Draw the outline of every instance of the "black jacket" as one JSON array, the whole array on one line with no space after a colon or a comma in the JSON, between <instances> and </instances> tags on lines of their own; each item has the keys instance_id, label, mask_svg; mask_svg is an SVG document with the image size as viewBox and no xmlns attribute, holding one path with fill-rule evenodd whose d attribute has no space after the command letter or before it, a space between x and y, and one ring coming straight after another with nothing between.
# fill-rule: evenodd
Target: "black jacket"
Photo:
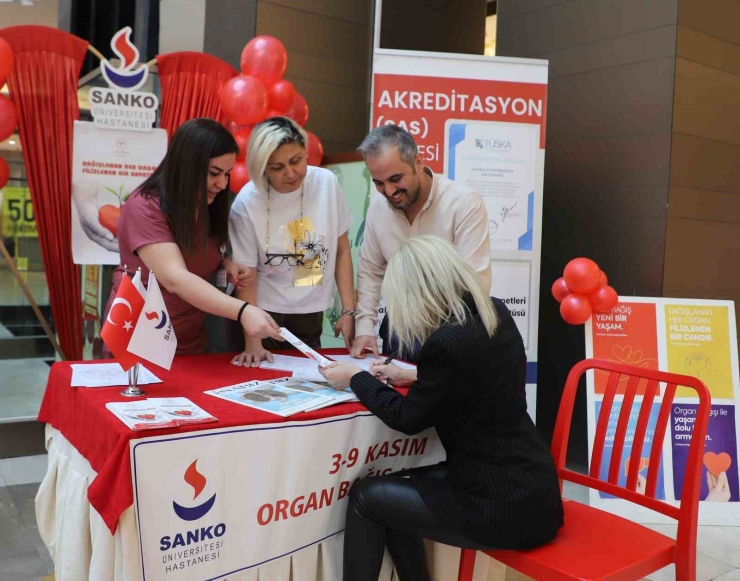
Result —
<instances>
[{"instance_id":1,"label":"black jacket","mask_svg":"<svg viewBox=\"0 0 740 581\"><path fill-rule=\"evenodd\" d=\"M526 359L522 338L508 309L499 299L492 299L501 321L494 337L488 336L473 302L471 298L466 302L472 314L464 325L445 324L431 335L421 348L417 360L418 378L405 397L364 371L352 377L351 387L362 403L390 427L407 434L414 434L434 426L447 453L447 477L443 480L411 475L426 503L440 521L475 541L494 548L522 549L537 546L554 538L564 519L557 476L553 461L526 410L525 387Z\"/></svg>"}]
</instances>

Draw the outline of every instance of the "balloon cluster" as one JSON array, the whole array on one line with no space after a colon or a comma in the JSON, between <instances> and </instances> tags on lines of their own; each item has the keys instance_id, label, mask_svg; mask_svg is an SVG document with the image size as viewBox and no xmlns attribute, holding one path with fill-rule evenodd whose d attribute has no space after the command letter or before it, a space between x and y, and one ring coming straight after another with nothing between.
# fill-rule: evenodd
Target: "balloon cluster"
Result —
<instances>
[{"instance_id":1,"label":"balloon cluster","mask_svg":"<svg viewBox=\"0 0 740 581\"><path fill-rule=\"evenodd\" d=\"M579 325L584 323L590 318L593 311L600 312L608 312L618 303L618 296L615 290L609 285L607 276L594 261L586 258L577 258L572 260L566 265L563 275L554 282L551 289L553 296L560 304L560 312L563 319L571 325Z\"/></svg>"},{"instance_id":2,"label":"balloon cluster","mask_svg":"<svg viewBox=\"0 0 740 581\"><path fill-rule=\"evenodd\" d=\"M240 62L241 74L234 77L224 84L220 93L220 102L222 110L230 122L228 126L239 146L240 152L231 174L230 185L232 191L237 192L250 180L246 164L246 151L253 125L267 118L281 116L290 118L300 125L305 126L309 116L309 108L305 98L297 92L293 84L282 78L287 67L288 60L287 51L281 41L271 36L262 35L254 38L243 49ZM323 145L317 136L308 130L307 156L309 165L319 165L323 157Z\"/></svg>"},{"instance_id":3,"label":"balloon cluster","mask_svg":"<svg viewBox=\"0 0 740 581\"><path fill-rule=\"evenodd\" d=\"M19 123L15 106L12 101L3 95L0 95L0 141L3 141L11 136ZM5 85L8 76L13 68L14 62L13 51L9 44L4 39L0 38L0 88ZM4 187L8 182L10 175L10 169L6 161L0 157L0 188Z\"/></svg>"}]
</instances>

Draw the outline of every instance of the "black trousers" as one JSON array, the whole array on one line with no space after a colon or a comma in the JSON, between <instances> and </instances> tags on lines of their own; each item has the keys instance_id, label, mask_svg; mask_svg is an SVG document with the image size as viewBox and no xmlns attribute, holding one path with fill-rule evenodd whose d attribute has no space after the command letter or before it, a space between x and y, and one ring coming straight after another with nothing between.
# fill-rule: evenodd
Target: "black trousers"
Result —
<instances>
[{"instance_id":1,"label":"black trousers","mask_svg":"<svg viewBox=\"0 0 740 581\"><path fill-rule=\"evenodd\" d=\"M288 314L269 312L269 313L280 327L285 327L310 347L317 349L321 349L321 339L323 324L323 311L303 314ZM271 351L276 350L287 350L296 349L288 342L281 342L270 338L262 339L263 347Z\"/></svg>"},{"instance_id":2,"label":"black trousers","mask_svg":"<svg viewBox=\"0 0 740 581\"><path fill-rule=\"evenodd\" d=\"M385 547L387 547L394 562L400 581L430 581L423 540L425 538L452 546L482 550L490 548L471 541L458 532L442 526L427 507L412 480L403 476L412 472L430 478L443 479L447 468L442 464L421 468L380 477L370 477L357 482L350 491L344 539L343 576L344 581L377 581L380 573Z\"/></svg>"}]
</instances>

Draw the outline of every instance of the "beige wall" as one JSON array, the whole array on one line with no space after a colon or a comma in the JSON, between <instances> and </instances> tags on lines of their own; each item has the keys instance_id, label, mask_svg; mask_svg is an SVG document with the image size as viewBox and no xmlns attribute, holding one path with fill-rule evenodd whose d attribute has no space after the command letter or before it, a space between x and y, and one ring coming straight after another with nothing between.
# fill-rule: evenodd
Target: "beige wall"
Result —
<instances>
[{"instance_id":1,"label":"beige wall","mask_svg":"<svg viewBox=\"0 0 740 581\"><path fill-rule=\"evenodd\" d=\"M736 0L680 0L678 16L676 74L674 101L668 219L665 256L663 295L668 296L735 300L740 306L740 271L737 267L740 244L740 114L740 5Z\"/></svg>"},{"instance_id":2,"label":"beige wall","mask_svg":"<svg viewBox=\"0 0 740 581\"><path fill-rule=\"evenodd\" d=\"M317 134L324 144L325 153L332 154L354 150L367 132L369 120L370 76L374 0L257 0L256 35L267 34L280 38L288 50L289 62L286 76L307 99L310 109L310 116L307 128Z\"/></svg>"},{"instance_id":3,"label":"beige wall","mask_svg":"<svg viewBox=\"0 0 740 581\"><path fill-rule=\"evenodd\" d=\"M160 0L159 54L181 51L193 51L200 52L204 51L204 36L205 30L204 25L207 0Z\"/></svg>"},{"instance_id":4,"label":"beige wall","mask_svg":"<svg viewBox=\"0 0 740 581\"><path fill-rule=\"evenodd\" d=\"M0 3L0 28L23 25L42 25L56 28L58 26L59 14L59 0L34 0L33 5L29 6L24 6L19 3Z\"/></svg>"}]
</instances>

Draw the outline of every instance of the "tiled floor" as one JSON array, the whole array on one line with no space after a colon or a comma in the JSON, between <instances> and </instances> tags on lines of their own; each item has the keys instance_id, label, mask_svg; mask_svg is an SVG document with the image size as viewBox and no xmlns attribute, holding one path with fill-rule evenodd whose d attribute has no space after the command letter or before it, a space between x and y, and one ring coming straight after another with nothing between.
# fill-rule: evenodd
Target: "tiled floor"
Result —
<instances>
[{"instance_id":1,"label":"tiled floor","mask_svg":"<svg viewBox=\"0 0 740 581\"><path fill-rule=\"evenodd\" d=\"M46 470L47 456L41 455L0 460L0 580L5 581L38 581L53 573L53 563L39 535L35 515L35 497ZM697 573L696 581L740 581L740 527L700 526L698 536ZM587 501L587 494L584 488L565 482L564 497L581 502ZM674 568L670 567L649 576L652 581L667 581L675 579ZM676 525L649 525L654 530L675 538ZM520 581L528 579L512 571L506 571L506 581Z\"/></svg>"},{"instance_id":2,"label":"tiled floor","mask_svg":"<svg viewBox=\"0 0 740 581\"><path fill-rule=\"evenodd\" d=\"M42 359L29 358L25 359L0 359L0 376L2 380L0 384L0 422L17 421L35 421L44 393L50 370L49 365Z\"/></svg>"},{"instance_id":3,"label":"tiled floor","mask_svg":"<svg viewBox=\"0 0 740 581\"><path fill-rule=\"evenodd\" d=\"M36 581L53 573L53 563L45 546L39 535L35 515L35 497L40 483L46 470L46 455L0 460L0 578L4 581Z\"/></svg>"},{"instance_id":4,"label":"tiled floor","mask_svg":"<svg viewBox=\"0 0 740 581\"><path fill-rule=\"evenodd\" d=\"M49 365L42 359L0 359L0 422L10 422L35 420L43 395L49 372ZM28 302L20 287L10 271L4 267L4 261L0 256L0 307L28 306ZM48 289L44 272L25 272L21 273L34 298L39 305L49 305ZM0 323L0 340L12 342L15 336ZM0 356L7 357L7 353L0 352Z\"/></svg>"}]
</instances>

